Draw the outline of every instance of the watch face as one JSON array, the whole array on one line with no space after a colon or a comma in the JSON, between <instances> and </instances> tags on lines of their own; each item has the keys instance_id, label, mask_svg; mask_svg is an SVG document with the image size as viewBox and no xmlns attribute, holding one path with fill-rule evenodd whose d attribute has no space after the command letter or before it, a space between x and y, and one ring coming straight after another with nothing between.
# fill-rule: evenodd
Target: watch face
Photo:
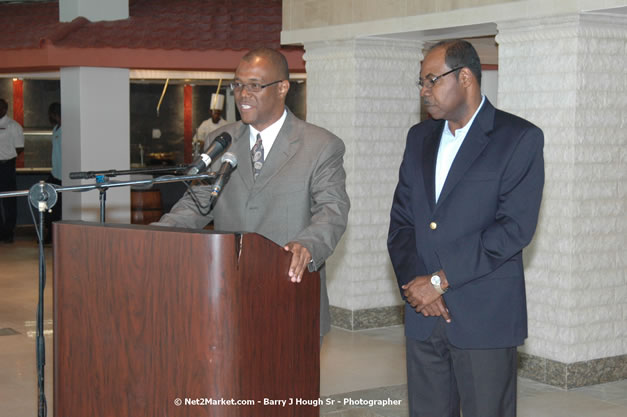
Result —
<instances>
[{"instance_id":1,"label":"watch face","mask_svg":"<svg viewBox=\"0 0 627 417\"><path fill-rule=\"evenodd\" d=\"M439 286L441 283L440 277L437 275L435 275L431 277L431 281L432 285L437 286Z\"/></svg>"}]
</instances>

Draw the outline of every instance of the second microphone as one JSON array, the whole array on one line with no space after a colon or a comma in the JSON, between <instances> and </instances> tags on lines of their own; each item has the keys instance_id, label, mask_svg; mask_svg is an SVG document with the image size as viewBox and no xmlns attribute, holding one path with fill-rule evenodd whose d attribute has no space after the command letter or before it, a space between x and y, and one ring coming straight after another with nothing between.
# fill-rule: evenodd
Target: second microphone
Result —
<instances>
[{"instance_id":1,"label":"second microphone","mask_svg":"<svg viewBox=\"0 0 627 417\"><path fill-rule=\"evenodd\" d=\"M222 189L228 181L232 172L237 166L238 163L235 155L229 152L228 152L223 155L221 160L222 164L215 180L211 188L210 203L212 208L215 203Z\"/></svg>"}]
</instances>

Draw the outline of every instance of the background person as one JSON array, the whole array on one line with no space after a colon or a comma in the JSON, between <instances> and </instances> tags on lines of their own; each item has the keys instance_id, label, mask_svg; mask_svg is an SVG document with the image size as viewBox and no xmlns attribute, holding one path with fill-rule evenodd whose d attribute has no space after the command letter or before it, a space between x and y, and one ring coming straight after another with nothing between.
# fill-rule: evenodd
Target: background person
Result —
<instances>
[{"instance_id":1,"label":"background person","mask_svg":"<svg viewBox=\"0 0 627 417\"><path fill-rule=\"evenodd\" d=\"M223 106L224 108L225 95L213 93L211 97L210 108L210 118L202 122L198 128L193 138L195 153L199 153L196 151L204 148L203 147L212 132L221 127L225 126L230 123L221 118ZM195 157L199 155L194 155Z\"/></svg>"},{"instance_id":2,"label":"background person","mask_svg":"<svg viewBox=\"0 0 627 417\"><path fill-rule=\"evenodd\" d=\"M24 150L24 138L23 129L21 125L7 116L8 108L8 102L0 97L0 192L13 191L17 190L16 171L16 162L17 156ZM0 242L11 243L14 241L14 235L17 217L17 199L14 197L0 199Z\"/></svg>"}]
</instances>

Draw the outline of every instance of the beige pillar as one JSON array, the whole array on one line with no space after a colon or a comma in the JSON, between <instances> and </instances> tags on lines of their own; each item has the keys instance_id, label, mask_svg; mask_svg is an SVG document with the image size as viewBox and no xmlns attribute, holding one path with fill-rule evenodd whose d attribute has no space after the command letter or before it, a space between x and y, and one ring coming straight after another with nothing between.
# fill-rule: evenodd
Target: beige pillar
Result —
<instances>
[{"instance_id":1,"label":"beige pillar","mask_svg":"<svg viewBox=\"0 0 627 417\"><path fill-rule=\"evenodd\" d=\"M418 121L419 105L419 93L415 83L422 57L422 43L369 39L312 43L305 43L305 55L307 74L307 118L309 122L326 128L342 138L346 145L345 166L347 173L347 190L352 203L347 231L334 255L327 262L329 295L332 308L332 324L351 329L384 326L401 323L401 300L387 252L386 243L390 209L408 129Z\"/></svg>"},{"instance_id":2,"label":"beige pillar","mask_svg":"<svg viewBox=\"0 0 627 417\"><path fill-rule=\"evenodd\" d=\"M545 134L545 156L546 182L538 230L526 258L526 275L529 321L529 337L523 348L523 375L556 385L572 387L627 378L627 150L627 23L626 16L592 15L568 15L556 17L498 23L497 41L499 46L499 104L502 109L525 117L542 128Z\"/></svg>"}]
</instances>

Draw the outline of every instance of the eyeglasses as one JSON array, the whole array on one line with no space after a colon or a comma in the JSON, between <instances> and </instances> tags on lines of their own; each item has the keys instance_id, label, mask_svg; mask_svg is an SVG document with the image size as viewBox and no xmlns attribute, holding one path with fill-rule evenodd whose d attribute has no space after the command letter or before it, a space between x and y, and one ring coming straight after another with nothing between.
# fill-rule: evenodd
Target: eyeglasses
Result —
<instances>
[{"instance_id":1,"label":"eyeglasses","mask_svg":"<svg viewBox=\"0 0 627 417\"><path fill-rule=\"evenodd\" d=\"M263 89L270 86L281 82L285 80L278 80L273 82L265 84L255 83L246 84L239 82L234 82L230 83L231 90L237 92L241 92L245 88L247 92L251 92L256 93L260 92Z\"/></svg>"},{"instance_id":2,"label":"eyeglasses","mask_svg":"<svg viewBox=\"0 0 627 417\"><path fill-rule=\"evenodd\" d=\"M419 78L416 82L417 85L419 89L425 88L429 88L429 89L433 88L437 81L441 78L445 76L463 68L464 67L457 67L453 69L440 75L432 77L426 77L425 79L421 79Z\"/></svg>"}]
</instances>

